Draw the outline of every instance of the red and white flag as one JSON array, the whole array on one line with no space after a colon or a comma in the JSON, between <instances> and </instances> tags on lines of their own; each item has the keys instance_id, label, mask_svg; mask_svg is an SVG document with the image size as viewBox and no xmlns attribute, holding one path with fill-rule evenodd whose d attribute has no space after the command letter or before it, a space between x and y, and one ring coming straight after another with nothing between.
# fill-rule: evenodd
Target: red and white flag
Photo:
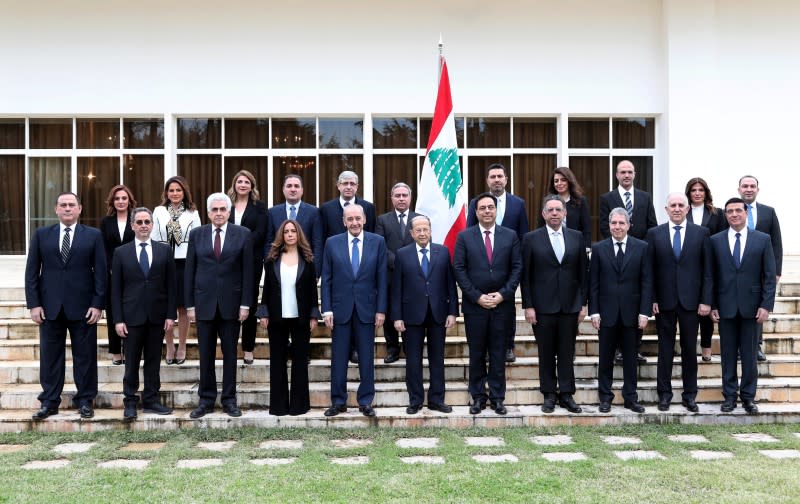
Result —
<instances>
[{"instance_id":1,"label":"red and white flag","mask_svg":"<svg viewBox=\"0 0 800 504\"><path fill-rule=\"evenodd\" d=\"M466 227L466 196L457 149L457 140L449 78L446 62L441 58L441 74L430 136L428 141L426 155L419 185L416 212L427 216L431 219L432 242L446 245L453 256L457 234Z\"/></svg>"}]
</instances>

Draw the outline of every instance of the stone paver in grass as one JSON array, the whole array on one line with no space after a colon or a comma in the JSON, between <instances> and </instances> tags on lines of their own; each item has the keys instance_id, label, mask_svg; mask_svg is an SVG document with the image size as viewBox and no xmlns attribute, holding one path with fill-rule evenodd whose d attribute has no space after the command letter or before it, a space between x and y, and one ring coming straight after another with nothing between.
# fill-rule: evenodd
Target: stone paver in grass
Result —
<instances>
[{"instance_id":1,"label":"stone paver in grass","mask_svg":"<svg viewBox=\"0 0 800 504\"><path fill-rule=\"evenodd\" d=\"M261 466L276 466L292 464L297 460L294 456L290 458L267 458L251 459L250 463Z\"/></svg>"},{"instance_id":2,"label":"stone paver in grass","mask_svg":"<svg viewBox=\"0 0 800 504\"><path fill-rule=\"evenodd\" d=\"M795 436L799 438L800 438L800 433L794 433Z\"/></svg>"},{"instance_id":3,"label":"stone paver in grass","mask_svg":"<svg viewBox=\"0 0 800 504\"><path fill-rule=\"evenodd\" d=\"M153 443L129 443L125 446L121 447L119 451L126 452L158 451L167 444L163 442L155 442Z\"/></svg>"},{"instance_id":4,"label":"stone paver in grass","mask_svg":"<svg viewBox=\"0 0 800 504\"><path fill-rule=\"evenodd\" d=\"M303 440L269 440L262 442L259 446L259 448L264 449L302 449L303 445Z\"/></svg>"},{"instance_id":5,"label":"stone paver in grass","mask_svg":"<svg viewBox=\"0 0 800 504\"><path fill-rule=\"evenodd\" d=\"M332 458L331 461L332 464L343 465L363 465L369 463L369 457L365 456L353 456L355 457L350 457Z\"/></svg>"},{"instance_id":6,"label":"stone paver in grass","mask_svg":"<svg viewBox=\"0 0 800 504\"><path fill-rule=\"evenodd\" d=\"M408 464L428 464L439 465L445 463L444 457L438 456L412 456L408 457L401 457L400 459L403 463Z\"/></svg>"},{"instance_id":7,"label":"stone paver in grass","mask_svg":"<svg viewBox=\"0 0 800 504\"><path fill-rule=\"evenodd\" d=\"M177 467L183 469L195 469L218 466L222 464L222 459L212 458L210 459L185 459L177 461Z\"/></svg>"},{"instance_id":8,"label":"stone paver in grass","mask_svg":"<svg viewBox=\"0 0 800 504\"><path fill-rule=\"evenodd\" d=\"M541 454L544 459L553 462L570 462L583 460L587 460L587 456L581 452L549 452Z\"/></svg>"},{"instance_id":9,"label":"stone paver in grass","mask_svg":"<svg viewBox=\"0 0 800 504\"><path fill-rule=\"evenodd\" d=\"M475 455L471 458L477 462L482 463L514 463L518 462L518 458L512 454L501 454L499 455Z\"/></svg>"},{"instance_id":10,"label":"stone paver in grass","mask_svg":"<svg viewBox=\"0 0 800 504\"><path fill-rule=\"evenodd\" d=\"M741 433L737 434L731 434L735 439L741 442L767 442L771 443L778 442L778 439L768 434L758 433Z\"/></svg>"},{"instance_id":11,"label":"stone paver in grass","mask_svg":"<svg viewBox=\"0 0 800 504\"><path fill-rule=\"evenodd\" d=\"M631 450L629 451L614 451L614 454L620 459L625 461L632 460L651 460L664 459L663 455L656 451L646 450Z\"/></svg>"},{"instance_id":12,"label":"stone paver in grass","mask_svg":"<svg viewBox=\"0 0 800 504\"><path fill-rule=\"evenodd\" d=\"M228 451L236 445L236 441L224 441L220 442L199 442L196 447L210 451L221 452Z\"/></svg>"},{"instance_id":13,"label":"stone paver in grass","mask_svg":"<svg viewBox=\"0 0 800 504\"><path fill-rule=\"evenodd\" d=\"M429 437L425 438L400 438L395 441L395 445L400 448L420 448L424 449L437 448L439 444L439 438Z\"/></svg>"},{"instance_id":14,"label":"stone paver in grass","mask_svg":"<svg viewBox=\"0 0 800 504\"><path fill-rule=\"evenodd\" d=\"M92 449L97 443L93 442L89 442L85 443L64 443L57 445L52 450L62 455L65 455L79 453L83 453L88 451Z\"/></svg>"},{"instance_id":15,"label":"stone paver in grass","mask_svg":"<svg viewBox=\"0 0 800 504\"><path fill-rule=\"evenodd\" d=\"M363 439L349 438L347 439L336 439L331 441L334 447L342 449L357 448L362 448L371 445L374 441L367 439Z\"/></svg>"},{"instance_id":16,"label":"stone paver in grass","mask_svg":"<svg viewBox=\"0 0 800 504\"><path fill-rule=\"evenodd\" d=\"M605 436L601 439L607 444L614 445L641 444L641 440L637 437L619 436Z\"/></svg>"},{"instance_id":17,"label":"stone paver in grass","mask_svg":"<svg viewBox=\"0 0 800 504\"><path fill-rule=\"evenodd\" d=\"M116 459L96 464L99 468L118 469L122 469L143 470L150 464L150 460L132 459Z\"/></svg>"},{"instance_id":18,"label":"stone paver in grass","mask_svg":"<svg viewBox=\"0 0 800 504\"><path fill-rule=\"evenodd\" d=\"M28 445L20 444L0 444L0 453L11 453L20 451L28 447Z\"/></svg>"},{"instance_id":19,"label":"stone paver in grass","mask_svg":"<svg viewBox=\"0 0 800 504\"><path fill-rule=\"evenodd\" d=\"M725 451L707 450L691 450L689 453L692 458L699 460L705 460L728 459L733 458L733 453Z\"/></svg>"},{"instance_id":20,"label":"stone paver in grass","mask_svg":"<svg viewBox=\"0 0 800 504\"><path fill-rule=\"evenodd\" d=\"M484 436L480 437L468 437L464 438L465 443L469 446L488 447L505 446L504 438L500 437L495 437Z\"/></svg>"},{"instance_id":21,"label":"stone paver in grass","mask_svg":"<svg viewBox=\"0 0 800 504\"><path fill-rule=\"evenodd\" d=\"M70 461L66 459L55 459L57 460L37 461L32 461L27 463L22 466L23 469L33 470L38 469L42 469L46 470L57 469L65 467L69 465Z\"/></svg>"},{"instance_id":22,"label":"stone paver in grass","mask_svg":"<svg viewBox=\"0 0 800 504\"><path fill-rule=\"evenodd\" d=\"M532 443L543 446L559 446L568 445L573 443L572 437L567 435L550 435L546 436L535 436L528 438Z\"/></svg>"},{"instance_id":23,"label":"stone paver in grass","mask_svg":"<svg viewBox=\"0 0 800 504\"><path fill-rule=\"evenodd\" d=\"M709 441L705 436L701 435L671 435L667 438L673 442L684 443L705 443Z\"/></svg>"},{"instance_id":24,"label":"stone paver in grass","mask_svg":"<svg viewBox=\"0 0 800 504\"><path fill-rule=\"evenodd\" d=\"M769 458L776 459L791 459L800 458L800 450L792 449L783 449L781 450L758 450L761 454Z\"/></svg>"}]
</instances>

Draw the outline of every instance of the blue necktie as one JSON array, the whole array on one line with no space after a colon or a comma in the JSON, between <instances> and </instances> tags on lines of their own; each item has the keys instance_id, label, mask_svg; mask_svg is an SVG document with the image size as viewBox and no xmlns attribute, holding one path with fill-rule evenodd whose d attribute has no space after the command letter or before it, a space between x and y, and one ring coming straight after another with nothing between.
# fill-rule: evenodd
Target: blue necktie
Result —
<instances>
[{"instance_id":1,"label":"blue necktie","mask_svg":"<svg viewBox=\"0 0 800 504\"><path fill-rule=\"evenodd\" d=\"M733 256L735 267L739 270L741 263L741 245L740 238L741 234L736 232L735 237L735 242L733 250Z\"/></svg>"},{"instance_id":2,"label":"blue necktie","mask_svg":"<svg viewBox=\"0 0 800 504\"><path fill-rule=\"evenodd\" d=\"M423 248L419 250L422 254L421 265L421 267L423 274L426 278L428 277L429 267L429 260L427 256L427 249Z\"/></svg>"},{"instance_id":3,"label":"blue necktie","mask_svg":"<svg viewBox=\"0 0 800 504\"><path fill-rule=\"evenodd\" d=\"M360 258L358 246L359 240L358 238L354 238L352 241L351 264L354 278L356 277L359 269Z\"/></svg>"},{"instance_id":4,"label":"blue necktie","mask_svg":"<svg viewBox=\"0 0 800 504\"><path fill-rule=\"evenodd\" d=\"M753 230L755 229L755 225L753 219L752 211L752 207L751 203L746 205L747 209L747 222L748 228L749 230Z\"/></svg>"},{"instance_id":5,"label":"blue necktie","mask_svg":"<svg viewBox=\"0 0 800 504\"><path fill-rule=\"evenodd\" d=\"M289 219L294 220L296 220L296 209L294 205L293 204L290 208Z\"/></svg>"},{"instance_id":6,"label":"blue necktie","mask_svg":"<svg viewBox=\"0 0 800 504\"><path fill-rule=\"evenodd\" d=\"M149 263L149 259L147 251L147 243L140 243L141 251L139 257L139 264L142 271L145 277L148 275L150 267Z\"/></svg>"},{"instance_id":7,"label":"blue necktie","mask_svg":"<svg viewBox=\"0 0 800 504\"><path fill-rule=\"evenodd\" d=\"M681 246L680 231L682 228L682 226L674 226L675 233L674 233L672 245L676 260L680 258L681 250Z\"/></svg>"}]
</instances>

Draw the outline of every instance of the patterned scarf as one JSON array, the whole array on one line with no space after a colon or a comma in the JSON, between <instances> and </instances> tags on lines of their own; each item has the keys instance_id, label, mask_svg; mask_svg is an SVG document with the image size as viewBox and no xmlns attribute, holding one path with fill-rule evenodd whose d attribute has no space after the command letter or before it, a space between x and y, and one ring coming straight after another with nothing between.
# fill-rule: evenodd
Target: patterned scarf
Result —
<instances>
[{"instance_id":1,"label":"patterned scarf","mask_svg":"<svg viewBox=\"0 0 800 504\"><path fill-rule=\"evenodd\" d=\"M179 219L185 210L184 204L182 201L178 209L175 209L172 204L166 205L170 218L166 225L167 237L167 241L173 249L178 246L183 242L183 238Z\"/></svg>"}]
</instances>

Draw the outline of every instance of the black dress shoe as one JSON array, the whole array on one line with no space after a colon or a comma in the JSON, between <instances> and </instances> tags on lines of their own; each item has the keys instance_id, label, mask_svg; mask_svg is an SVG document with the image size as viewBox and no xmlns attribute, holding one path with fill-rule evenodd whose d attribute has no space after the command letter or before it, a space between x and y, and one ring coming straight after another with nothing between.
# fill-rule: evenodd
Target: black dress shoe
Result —
<instances>
[{"instance_id":1,"label":"black dress shoe","mask_svg":"<svg viewBox=\"0 0 800 504\"><path fill-rule=\"evenodd\" d=\"M503 401L498 401L493 404L493 408L496 414L501 415L505 415L507 414L507 410L503 403Z\"/></svg>"},{"instance_id":2,"label":"black dress shoe","mask_svg":"<svg viewBox=\"0 0 800 504\"><path fill-rule=\"evenodd\" d=\"M582 412L582 408L575 402L572 396L565 396L560 398L558 402L559 406L567 410L571 413L578 414Z\"/></svg>"},{"instance_id":3,"label":"black dress shoe","mask_svg":"<svg viewBox=\"0 0 800 504\"><path fill-rule=\"evenodd\" d=\"M223 411L231 417L241 417L242 413L241 409L235 404L228 404L222 406Z\"/></svg>"},{"instance_id":4,"label":"black dress shoe","mask_svg":"<svg viewBox=\"0 0 800 504\"><path fill-rule=\"evenodd\" d=\"M152 403L154 404L145 405L143 409L144 413L152 413L160 415L166 415L171 414L173 410L159 403Z\"/></svg>"},{"instance_id":5,"label":"black dress shoe","mask_svg":"<svg viewBox=\"0 0 800 504\"><path fill-rule=\"evenodd\" d=\"M603 402L600 402L598 410L602 413L606 413L610 412L611 406L610 402L605 401L601 401Z\"/></svg>"},{"instance_id":6,"label":"black dress shoe","mask_svg":"<svg viewBox=\"0 0 800 504\"><path fill-rule=\"evenodd\" d=\"M249 359L243 358L243 363L246 365L251 365L254 363L254 359Z\"/></svg>"},{"instance_id":7,"label":"black dress shoe","mask_svg":"<svg viewBox=\"0 0 800 504\"><path fill-rule=\"evenodd\" d=\"M167 365L171 365L175 364L175 359L173 359L165 358L165 362Z\"/></svg>"},{"instance_id":8,"label":"black dress shoe","mask_svg":"<svg viewBox=\"0 0 800 504\"><path fill-rule=\"evenodd\" d=\"M352 350L350 354L350 359L349 357L350 362L354 364L358 364L359 360L359 356L357 351L356 350Z\"/></svg>"},{"instance_id":9,"label":"black dress shoe","mask_svg":"<svg viewBox=\"0 0 800 504\"><path fill-rule=\"evenodd\" d=\"M747 400L743 401L743 406L746 412L751 415L754 415L758 413L758 408L754 401L750 400Z\"/></svg>"},{"instance_id":10,"label":"black dress shoe","mask_svg":"<svg viewBox=\"0 0 800 504\"><path fill-rule=\"evenodd\" d=\"M190 412L190 418L194 419L198 419L213 411L213 405L205 406L207 405L200 404L199 406Z\"/></svg>"},{"instance_id":11,"label":"black dress shoe","mask_svg":"<svg viewBox=\"0 0 800 504\"><path fill-rule=\"evenodd\" d=\"M757 352L757 361L766 361L766 357L763 351L759 348Z\"/></svg>"},{"instance_id":12,"label":"black dress shoe","mask_svg":"<svg viewBox=\"0 0 800 504\"><path fill-rule=\"evenodd\" d=\"M736 401L732 399L726 399L721 406L720 409L722 412L727 413L733 412L736 407Z\"/></svg>"},{"instance_id":13,"label":"black dress shoe","mask_svg":"<svg viewBox=\"0 0 800 504\"><path fill-rule=\"evenodd\" d=\"M420 404L418 405L409 405L406 409L406 413L410 415L416 414L417 413L422 409L422 405Z\"/></svg>"},{"instance_id":14,"label":"black dress shoe","mask_svg":"<svg viewBox=\"0 0 800 504\"><path fill-rule=\"evenodd\" d=\"M184 364L186 359L184 358L182 359L175 359L174 363L177 365L181 365Z\"/></svg>"},{"instance_id":15,"label":"black dress shoe","mask_svg":"<svg viewBox=\"0 0 800 504\"><path fill-rule=\"evenodd\" d=\"M116 366L118 366L124 364L124 359L112 359L112 364Z\"/></svg>"},{"instance_id":16,"label":"black dress shoe","mask_svg":"<svg viewBox=\"0 0 800 504\"><path fill-rule=\"evenodd\" d=\"M389 364L393 363L399 360L400 356L400 351L395 349L391 349L387 351L387 355L384 359L384 363Z\"/></svg>"},{"instance_id":17,"label":"black dress shoe","mask_svg":"<svg viewBox=\"0 0 800 504\"><path fill-rule=\"evenodd\" d=\"M661 398L660 397L659 402L657 407L659 411L665 412L669 410L670 408L670 400L665 398Z\"/></svg>"},{"instance_id":18,"label":"black dress shoe","mask_svg":"<svg viewBox=\"0 0 800 504\"><path fill-rule=\"evenodd\" d=\"M702 356L702 361L705 362L709 362L713 359L709 356Z\"/></svg>"},{"instance_id":19,"label":"black dress shoe","mask_svg":"<svg viewBox=\"0 0 800 504\"><path fill-rule=\"evenodd\" d=\"M128 406L127 405L124 407L124 411L123 415L124 419L129 420L133 420L137 418L137 409L135 404Z\"/></svg>"},{"instance_id":20,"label":"black dress shoe","mask_svg":"<svg viewBox=\"0 0 800 504\"><path fill-rule=\"evenodd\" d=\"M685 399L680 403L689 411L695 413L699 412L699 408L696 403L697 402L693 399Z\"/></svg>"},{"instance_id":21,"label":"black dress shoe","mask_svg":"<svg viewBox=\"0 0 800 504\"><path fill-rule=\"evenodd\" d=\"M645 356L642 353L638 352L637 351L636 358L639 363L643 363L647 362L647 360Z\"/></svg>"},{"instance_id":22,"label":"black dress shoe","mask_svg":"<svg viewBox=\"0 0 800 504\"><path fill-rule=\"evenodd\" d=\"M92 407L92 406L85 404L81 406L80 406L78 410L79 414L82 419L89 419L94 417L94 411Z\"/></svg>"},{"instance_id":23,"label":"black dress shoe","mask_svg":"<svg viewBox=\"0 0 800 504\"><path fill-rule=\"evenodd\" d=\"M512 363L516 361L516 357L513 349L507 349L505 355L505 362L510 363Z\"/></svg>"},{"instance_id":24,"label":"black dress shoe","mask_svg":"<svg viewBox=\"0 0 800 504\"><path fill-rule=\"evenodd\" d=\"M541 411L545 413L552 413L554 412L555 404L555 399L551 398L545 398L543 403L541 407Z\"/></svg>"},{"instance_id":25,"label":"black dress shoe","mask_svg":"<svg viewBox=\"0 0 800 504\"><path fill-rule=\"evenodd\" d=\"M359 410L364 416L369 417L375 417L376 413L374 409L369 405L359 405Z\"/></svg>"},{"instance_id":26,"label":"black dress shoe","mask_svg":"<svg viewBox=\"0 0 800 504\"><path fill-rule=\"evenodd\" d=\"M624 404L624 407L636 413L640 414L645 412L645 408L639 403L634 401L632 402L628 402Z\"/></svg>"},{"instance_id":27,"label":"black dress shoe","mask_svg":"<svg viewBox=\"0 0 800 504\"><path fill-rule=\"evenodd\" d=\"M615 355L615 363L620 364L624 363L623 362L623 358L622 355L620 351L617 351Z\"/></svg>"},{"instance_id":28,"label":"black dress shoe","mask_svg":"<svg viewBox=\"0 0 800 504\"><path fill-rule=\"evenodd\" d=\"M452 408L451 406L444 403L429 403L428 405L428 409L434 411L438 411L442 413L450 413L452 412Z\"/></svg>"},{"instance_id":29,"label":"black dress shoe","mask_svg":"<svg viewBox=\"0 0 800 504\"><path fill-rule=\"evenodd\" d=\"M469 413L475 415L480 414L482 410L486 408L486 402L478 399L475 399L470 406Z\"/></svg>"},{"instance_id":30,"label":"black dress shoe","mask_svg":"<svg viewBox=\"0 0 800 504\"><path fill-rule=\"evenodd\" d=\"M50 416L58 414L58 408L52 408L42 407L32 415L32 420L44 420Z\"/></svg>"},{"instance_id":31,"label":"black dress shoe","mask_svg":"<svg viewBox=\"0 0 800 504\"><path fill-rule=\"evenodd\" d=\"M333 405L324 411L324 416L329 417L335 416L339 414L339 413L343 413L347 411L346 405Z\"/></svg>"}]
</instances>

